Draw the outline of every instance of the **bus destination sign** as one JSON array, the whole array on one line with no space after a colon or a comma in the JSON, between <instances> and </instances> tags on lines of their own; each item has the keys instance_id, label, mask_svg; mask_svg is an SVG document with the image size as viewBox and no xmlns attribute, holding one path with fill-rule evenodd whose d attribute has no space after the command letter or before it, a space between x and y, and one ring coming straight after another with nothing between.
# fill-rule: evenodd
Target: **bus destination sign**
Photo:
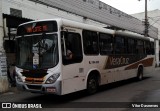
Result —
<instances>
[{"instance_id":1,"label":"bus destination sign","mask_svg":"<svg viewBox=\"0 0 160 111\"><path fill-rule=\"evenodd\" d=\"M26 29L27 33L33 33L44 32L48 31L48 25L44 25L42 26L38 26L31 28L33 27L27 27Z\"/></svg>"},{"instance_id":2,"label":"bus destination sign","mask_svg":"<svg viewBox=\"0 0 160 111\"><path fill-rule=\"evenodd\" d=\"M34 22L22 25L21 24L18 28L17 35L19 36L33 34L41 33L46 32L44 33L51 32L57 32L58 28L57 27L57 22L55 21L42 21L44 22L40 21L38 22Z\"/></svg>"}]
</instances>

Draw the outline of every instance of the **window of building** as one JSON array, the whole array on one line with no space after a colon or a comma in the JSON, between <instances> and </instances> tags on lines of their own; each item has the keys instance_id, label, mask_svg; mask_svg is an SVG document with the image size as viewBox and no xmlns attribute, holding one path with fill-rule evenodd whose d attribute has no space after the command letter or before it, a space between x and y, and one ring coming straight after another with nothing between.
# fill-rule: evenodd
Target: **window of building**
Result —
<instances>
[{"instance_id":1,"label":"window of building","mask_svg":"<svg viewBox=\"0 0 160 111\"><path fill-rule=\"evenodd\" d=\"M14 9L15 8L10 8L10 14L14 16L21 17L22 17L22 10Z\"/></svg>"}]
</instances>

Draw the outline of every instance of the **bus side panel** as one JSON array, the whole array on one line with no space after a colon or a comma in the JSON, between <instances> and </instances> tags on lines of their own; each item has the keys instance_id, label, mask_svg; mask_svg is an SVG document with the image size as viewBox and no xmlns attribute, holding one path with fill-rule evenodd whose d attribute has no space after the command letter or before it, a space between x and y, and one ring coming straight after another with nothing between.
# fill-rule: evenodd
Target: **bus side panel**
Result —
<instances>
[{"instance_id":1,"label":"bus side panel","mask_svg":"<svg viewBox=\"0 0 160 111\"><path fill-rule=\"evenodd\" d=\"M62 94L66 94L74 92L85 89L85 79L83 69L84 71L82 63L77 63L79 64L72 64L64 66L63 65L62 71L63 75L62 88Z\"/></svg>"},{"instance_id":2,"label":"bus side panel","mask_svg":"<svg viewBox=\"0 0 160 111\"><path fill-rule=\"evenodd\" d=\"M96 55L98 56L84 56L84 65L85 63L84 73L86 76L86 81L87 79L87 78L89 75L94 70L98 71L100 75L100 82L99 84L101 85L113 82L114 80L113 75L115 74L114 69L107 69L105 68L108 57L106 56Z\"/></svg>"},{"instance_id":3,"label":"bus side panel","mask_svg":"<svg viewBox=\"0 0 160 111\"><path fill-rule=\"evenodd\" d=\"M154 55L150 55L152 56L148 56L148 58L154 58L152 65L147 67L144 67L144 76L147 75L152 74L152 73L155 69L155 60Z\"/></svg>"}]
</instances>

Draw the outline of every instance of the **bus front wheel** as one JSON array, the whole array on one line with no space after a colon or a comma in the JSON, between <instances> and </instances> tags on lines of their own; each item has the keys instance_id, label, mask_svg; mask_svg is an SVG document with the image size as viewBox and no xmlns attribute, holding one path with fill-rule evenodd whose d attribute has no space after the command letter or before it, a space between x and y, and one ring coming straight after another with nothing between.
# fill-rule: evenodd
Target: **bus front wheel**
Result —
<instances>
[{"instance_id":1,"label":"bus front wheel","mask_svg":"<svg viewBox=\"0 0 160 111\"><path fill-rule=\"evenodd\" d=\"M87 93L89 94L93 94L97 92L98 88L98 80L96 76L94 75L92 75L88 77L87 84Z\"/></svg>"}]
</instances>

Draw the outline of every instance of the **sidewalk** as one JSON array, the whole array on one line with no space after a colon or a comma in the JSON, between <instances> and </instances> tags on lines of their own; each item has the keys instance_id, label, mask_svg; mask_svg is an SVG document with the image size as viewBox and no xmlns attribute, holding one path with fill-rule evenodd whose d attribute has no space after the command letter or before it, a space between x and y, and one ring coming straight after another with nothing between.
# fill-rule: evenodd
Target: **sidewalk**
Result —
<instances>
[{"instance_id":1,"label":"sidewalk","mask_svg":"<svg viewBox=\"0 0 160 111\"><path fill-rule=\"evenodd\" d=\"M6 92L0 92L0 96L1 95L13 94L17 92L18 92L18 91L16 87L9 87L9 90Z\"/></svg>"},{"instance_id":2,"label":"sidewalk","mask_svg":"<svg viewBox=\"0 0 160 111\"><path fill-rule=\"evenodd\" d=\"M8 91L6 92L0 92L0 96L7 95L14 94L22 92L24 92L19 90L18 91L17 87L12 87L10 86Z\"/></svg>"},{"instance_id":3,"label":"sidewalk","mask_svg":"<svg viewBox=\"0 0 160 111\"><path fill-rule=\"evenodd\" d=\"M160 70L160 67L156 67L155 70Z\"/></svg>"}]
</instances>

